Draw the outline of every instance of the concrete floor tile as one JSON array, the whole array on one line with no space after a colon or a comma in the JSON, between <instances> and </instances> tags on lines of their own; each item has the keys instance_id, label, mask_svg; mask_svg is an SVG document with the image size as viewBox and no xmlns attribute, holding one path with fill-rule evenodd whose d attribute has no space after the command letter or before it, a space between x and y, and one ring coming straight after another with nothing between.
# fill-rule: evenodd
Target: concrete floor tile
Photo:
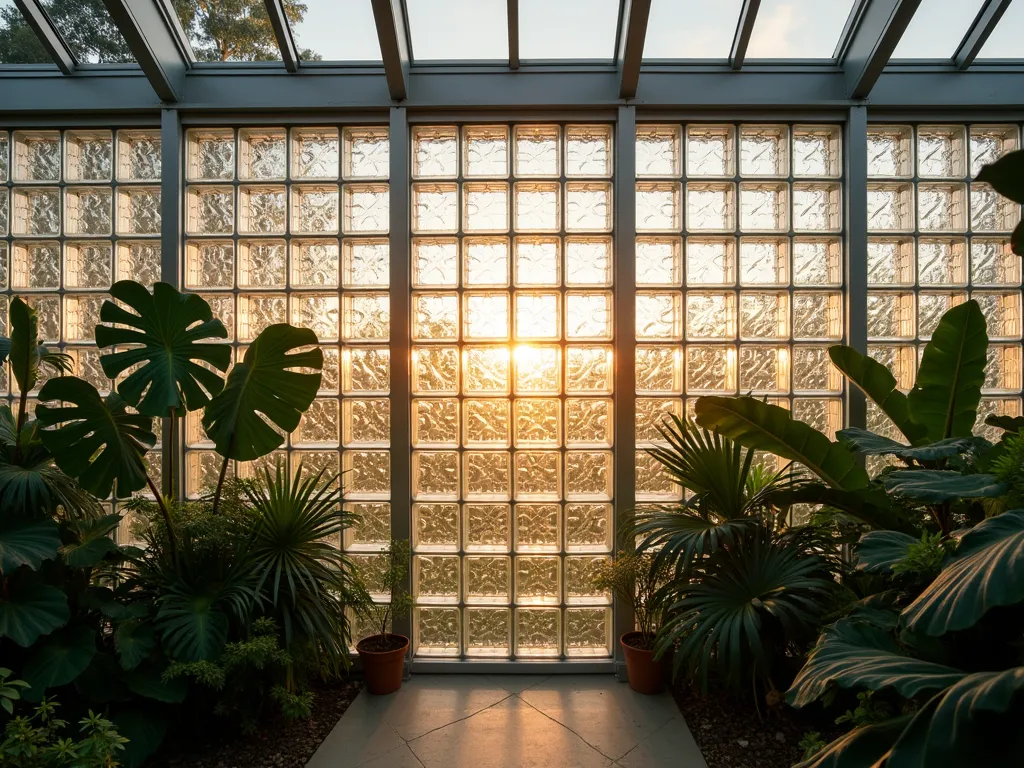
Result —
<instances>
[{"instance_id":1,"label":"concrete floor tile","mask_svg":"<svg viewBox=\"0 0 1024 768\"><path fill-rule=\"evenodd\" d=\"M364 764L363 768L424 768L422 762L413 754L408 745L404 744L401 747L368 763Z\"/></svg>"},{"instance_id":2,"label":"concrete floor tile","mask_svg":"<svg viewBox=\"0 0 1024 768\"><path fill-rule=\"evenodd\" d=\"M369 702L370 695L362 690L307 764L307 768L355 768L366 764L404 746L405 742Z\"/></svg>"},{"instance_id":3,"label":"concrete floor tile","mask_svg":"<svg viewBox=\"0 0 1024 768\"><path fill-rule=\"evenodd\" d=\"M416 675L406 682L399 692L386 696L367 696L371 704L397 732L399 736L408 741L441 727L458 721L495 704L511 695L507 690L479 675Z\"/></svg>"},{"instance_id":4,"label":"concrete floor tile","mask_svg":"<svg viewBox=\"0 0 1024 768\"><path fill-rule=\"evenodd\" d=\"M488 681L499 686L510 693L517 694L524 690L546 681L551 676L543 675L532 675L507 674L503 675L490 675L486 677Z\"/></svg>"},{"instance_id":5,"label":"concrete floor tile","mask_svg":"<svg viewBox=\"0 0 1024 768\"><path fill-rule=\"evenodd\" d=\"M677 768L707 768L706 763L694 739L681 715L671 719L623 757L618 760L618 764L624 768L650 768L654 766L673 766Z\"/></svg>"}]
</instances>

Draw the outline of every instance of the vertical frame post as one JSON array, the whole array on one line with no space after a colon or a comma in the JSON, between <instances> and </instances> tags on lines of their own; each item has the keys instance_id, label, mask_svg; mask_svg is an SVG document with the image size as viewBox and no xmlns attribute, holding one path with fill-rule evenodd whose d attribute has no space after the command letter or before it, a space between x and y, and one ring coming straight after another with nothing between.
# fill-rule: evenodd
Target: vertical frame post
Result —
<instances>
[{"instance_id":1,"label":"vertical frame post","mask_svg":"<svg viewBox=\"0 0 1024 768\"><path fill-rule=\"evenodd\" d=\"M183 196L183 146L181 121L178 110L169 108L161 110L161 280L177 288L181 288L181 255L183 228L182 204ZM184 455L184 442L182 438L184 426L184 416L163 419L162 440L163 458L162 493L178 498L185 498L183 463Z\"/></svg>"},{"instance_id":2,"label":"vertical frame post","mask_svg":"<svg viewBox=\"0 0 1024 768\"><path fill-rule=\"evenodd\" d=\"M867 106L853 106L849 110L844 139L845 149L846 207L847 235L845 249L846 315L847 343L862 354L867 354L867 185L868 163L867 136ZM847 385L847 426L866 428L866 402L864 394L859 388Z\"/></svg>"}]
</instances>

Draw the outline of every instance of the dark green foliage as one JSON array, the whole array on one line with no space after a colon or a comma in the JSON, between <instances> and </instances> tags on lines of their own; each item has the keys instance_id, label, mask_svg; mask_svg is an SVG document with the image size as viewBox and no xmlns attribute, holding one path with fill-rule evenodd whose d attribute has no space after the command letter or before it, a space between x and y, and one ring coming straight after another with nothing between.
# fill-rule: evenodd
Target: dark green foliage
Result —
<instances>
[{"instance_id":1,"label":"dark green foliage","mask_svg":"<svg viewBox=\"0 0 1024 768\"><path fill-rule=\"evenodd\" d=\"M0 749L0 768L114 768L118 766L128 740L120 735L112 722L90 710L78 723L79 727L76 735L67 721L56 717L57 701L45 698L30 715L19 715L6 724Z\"/></svg>"},{"instance_id":2,"label":"dark green foliage","mask_svg":"<svg viewBox=\"0 0 1024 768\"><path fill-rule=\"evenodd\" d=\"M977 181L988 183L1000 194L1019 204L1024 202L1024 151L1017 150L1004 155L995 162L983 167L976 178ZM1016 226L1011 238L1011 245L1014 253L1018 255L1024 255L1024 221Z\"/></svg>"}]
</instances>

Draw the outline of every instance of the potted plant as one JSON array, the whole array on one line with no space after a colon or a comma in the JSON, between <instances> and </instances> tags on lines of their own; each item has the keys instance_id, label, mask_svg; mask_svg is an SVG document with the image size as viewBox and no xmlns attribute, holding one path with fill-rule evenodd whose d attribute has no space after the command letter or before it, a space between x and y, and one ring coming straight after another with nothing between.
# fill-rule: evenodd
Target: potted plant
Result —
<instances>
[{"instance_id":1,"label":"potted plant","mask_svg":"<svg viewBox=\"0 0 1024 768\"><path fill-rule=\"evenodd\" d=\"M393 619L409 614L413 600L404 587L411 555L408 541L391 541L389 549L380 556L386 561L378 580L377 588L390 596L388 602L376 602L369 597L369 592L363 589L364 594L357 608L364 619L376 632L360 640L355 646L362 662L367 689L371 694L384 695L397 691L401 686L403 675L403 664L410 642L407 637L389 632Z\"/></svg>"},{"instance_id":2,"label":"potted plant","mask_svg":"<svg viewBox=\"0 0 1024 768\"><path fill-rule=\"evenodd\" d=\"M619 551L613 561L602 568L595 577L594 584L599 590L612 590L618 599L632 608L637 629L621 635L620 642L624 652L630 688L640 693L651 695L661 692L667 669L667 658L655 656L655 640L662 620L662 604L657 593L663 584L666 569L649 554L636 554Z\"/></svg>"}]
</instances>

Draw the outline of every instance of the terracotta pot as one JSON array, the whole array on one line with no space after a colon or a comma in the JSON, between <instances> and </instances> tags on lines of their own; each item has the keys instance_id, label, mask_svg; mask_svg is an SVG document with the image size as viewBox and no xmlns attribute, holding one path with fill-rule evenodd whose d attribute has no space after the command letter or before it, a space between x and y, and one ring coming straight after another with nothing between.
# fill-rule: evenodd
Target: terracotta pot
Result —
<instances>
[{"instance_id":1,"label":"terracotta pot","mask_svg":"<svg viewBox=\"0 0 1024 768\"><path fill-rule=\"evenodd\" d=\"M392 693L400 689L402 683L404 661L409 645L409 639L405 636L389 634L382 637L388 638L396 638L402 641L401 646L393 650L383 651L368 650L363 646L368 642L383 636L377 635L365 638L358 643L356 648L362 661L365 680L369 693L376 695L384 695Z\"/></svg>"},{"instance_id":2,"label":"terracotta pot","mask_svg":"<svg viewBox=\"0 0 1024 768\"><path fill-rule=\"evenodd\" d=\"M629 644L628 640L642 638L642 633L634 631L621 635L620 642L625 656L629 685L635 691L642 694L652 695L660 693L663 689L663 682L667 665L667 658L655 661L653 650L645 650Z\"/></svg>"}]
</instances>

